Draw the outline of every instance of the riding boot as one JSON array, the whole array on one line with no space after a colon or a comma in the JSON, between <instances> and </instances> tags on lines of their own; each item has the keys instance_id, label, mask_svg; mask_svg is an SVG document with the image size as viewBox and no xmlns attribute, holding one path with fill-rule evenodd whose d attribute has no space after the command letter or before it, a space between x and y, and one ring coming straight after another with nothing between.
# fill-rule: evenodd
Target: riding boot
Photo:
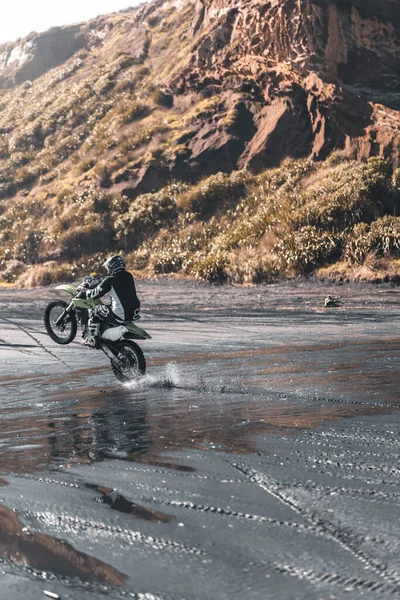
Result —
<instances>
[{"instance_id":1,"label":"riding boot","mask_svg":"<svg viewBox=\"0 0 400 600\"><path fill-rule=\"evenodd\" d=\"M100 339L100 323L94 323L90 321L89 320L88 329L88 333L86 338L84 339L83 344L84 345L91 347L96 348L98 347L98 343Z\"/></svg>"}]
</instances>

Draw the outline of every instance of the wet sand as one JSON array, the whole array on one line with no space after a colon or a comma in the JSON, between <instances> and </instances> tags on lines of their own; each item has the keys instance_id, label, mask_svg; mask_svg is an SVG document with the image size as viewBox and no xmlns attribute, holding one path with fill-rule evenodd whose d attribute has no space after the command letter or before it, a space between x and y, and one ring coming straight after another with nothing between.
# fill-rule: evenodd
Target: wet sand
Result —
<instances>
[{"instance_id":1,"label":"wet sand","mask_svg":"<svg viewBox=\"0 0 400 600\"><path fill-rule=\"evenodd\" d=\"M41 319L46 302L64 295L49 289L25 291L0 290L0 557L4 599L41 598L45 589L57 593L61 599L129 598L177 600L219 599L319 599L400 598L399 539L400 470L399 461L400 290L382 286L336 286L306 283L247 288L223 287L165 280L137 283L143 307L141 324L154 337L142 344L148 363L148 373L139 383L123 386L117 382L103 353L79 347L79 338L67 347L56 346L45 334ZM324 297L329 293L342 296L343 308L324 309Z\"/></svg>"}]
</instances>

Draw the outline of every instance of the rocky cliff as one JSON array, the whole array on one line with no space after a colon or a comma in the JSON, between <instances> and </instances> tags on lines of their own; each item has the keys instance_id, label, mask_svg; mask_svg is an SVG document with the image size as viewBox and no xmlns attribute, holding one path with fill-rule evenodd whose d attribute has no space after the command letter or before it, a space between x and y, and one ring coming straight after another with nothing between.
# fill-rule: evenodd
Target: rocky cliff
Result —
<instances>
[{"instance_id":1,"label":"rocky cliff","mask_svg":"<svg viewBox=\"0 0 400 600\"><path fill-rule=\"evenodd\" d=\"M86 62L93 62L93 56L105 59L112 50L124 51L129 55L139 55L146 43L147 62L161 86L172 90L175 96L175 107L180 114L184 105L188 109L201 98L219 95L220 101L212 118L200 119L192 125L188 139L183 142L186 148L185 166L167 161L162 165L160 182L165 180L163 173L184 177L246 166L256 170L278 164L286 156L310 156L321 161L338 147L359 158L380 154L399 163L400 57L400 0L156 0L136 11L127 11L117 20L104 18L85 24L53 29L43 34L31 34L27 39L0 47L0 87L10 87L39 78L53 68L64 64L79 51L87 50ZM174 54L179 57L172 69L164 70L163 63L174 63ZM143 171L137 181L142 182Z\"/></svg>"},{"instance_id":2,"label":"rocky cliff","mask_svg":"<svg viewBox=\"0 0 400 600\"><path fill-rule=\"evenodd\" d=\"M382 156L394 167L400 166L400 0L155 0L135 8L98 18L86 23L57 28L0 47L0 270L11 261L18 265L77 260L117 246L129 251L150 239L169 219L185 228L191 218L208 218L227 205L226 192L238 201L248 189L265 190L257 174L278 166L287 158L324 162L336 149L350 161ZM363 190L367 176L373 201L382 204L365 215L396 213L387 171L381 188L373 178L384 177L378 162L374 171L357 171L357 183ZM319 178L326 172L312 163L282 168L288 177ZM193 254L210 242L206 228L199 243L188 233ZM203 188L196 182L219 173L234 174L226 179L219 175ZM359 197L351 185L351 178L339 169L352 198ZM183 262L181 255L160 268L161 272ZM274 190L282 178L273 176L269 184ZM389 199L381 202L378 189L385 189ZM332 192L332 207L343 201ZM349 226L347 215L343 222L343 232ZM297 193L301 195L303 183L300 178ZM343 184L331 182L332 190ZM168 192L152 195L164 187ZM328 176L335 162L326 167Z\"/></svg>"},{"instance_id":3,"label":"rocky cliff","mask_svg":"<svg viewBox=\"0 0 400 600\"><path fill-rule=\"evenodd\" d=\"M399 160L400 56L400 2L396 0L373 1L349 0L282 0L276 1L246 0L198 0L193 28L196 37L191 58L183 72L175 80L178 90L230 90L251 96L251 102L246 104L256 128L238 160L239 165L249 165L255 168L276 164L286 155L299 156L309 155L322 160L335 148L344 148L360 158L379 154Z\"/></svg>"}]
</instances>

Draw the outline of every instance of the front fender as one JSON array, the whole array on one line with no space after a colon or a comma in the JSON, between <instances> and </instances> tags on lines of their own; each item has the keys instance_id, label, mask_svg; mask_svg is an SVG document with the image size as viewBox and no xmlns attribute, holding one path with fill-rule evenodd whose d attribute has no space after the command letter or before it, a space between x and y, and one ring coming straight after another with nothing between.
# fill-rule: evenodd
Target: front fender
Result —
<instances>
[{"instance_id":1,"label":"front fender","mask_svg":"<svg viewBox=\"0 0 400 600\"><path fill-rule=\"evenodd\" d=\"M55 289L60 290L66 291L67 292L73 296L76 295L77 291L77 288L72 285L68 284L64 284L56 287Z\"/></svg>"}]
</instances>

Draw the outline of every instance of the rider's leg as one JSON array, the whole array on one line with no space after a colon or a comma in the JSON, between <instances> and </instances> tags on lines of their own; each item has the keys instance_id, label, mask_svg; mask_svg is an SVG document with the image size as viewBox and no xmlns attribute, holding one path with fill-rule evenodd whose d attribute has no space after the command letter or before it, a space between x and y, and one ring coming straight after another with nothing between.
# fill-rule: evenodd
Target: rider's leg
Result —
<instances>
[{"instance_id":1,"label":"rider's leg","mask_svg":"<svg viewBox=\"0 0 400 600\"><path fill-rule=\"evenodd\" d=\"M125 322L118 317L107 307L103 305L100 305L90 312L88 324L88 333L83 342L83 344L91 347L97 347L101 337L102 327L104 328L104 325L118 326Z\"/></svg>"},{"instance_id":2,"label":"rider's leg","mask_svg":"<svg viewBox=\"0 0 400 600\"><path fill-rule=\"evenodd\" d=\"M107 319L109 310L105 305L100 305L90 312L88 324L88 332L82 344L92 347L96 348L101 337L101 326L103 322Z\"/></svg>"},{"instance_id":3,"label":"rider's leg","mask_svg":"<svg viewBox=\"0 0 400 600\"><path fill-rule=\"evenodd\" d=\"M85 345L92 347L96 347L100 338L101 328L101 322L95 319L90 318L88 323L87 334L82 343Z\"/></svg>"}]
</instances>

